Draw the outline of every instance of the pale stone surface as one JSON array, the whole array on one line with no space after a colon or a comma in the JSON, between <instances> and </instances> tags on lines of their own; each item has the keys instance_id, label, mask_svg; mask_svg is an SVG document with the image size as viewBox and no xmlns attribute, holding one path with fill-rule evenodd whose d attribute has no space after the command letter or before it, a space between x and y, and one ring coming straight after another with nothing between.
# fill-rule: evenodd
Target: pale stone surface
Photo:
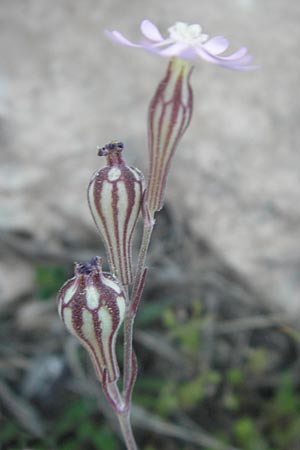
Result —
<instances>
[{"instance_id":1,"label":"pale stone surface","mask_svg":"<svg viewBox=\"0 0 300 450\"><path fill-rule=\"evenodd\" d=\"M0 6L0 180L1 184L0 229L26 233L44 242L72 236L75 241L95 229L86 204L86 187L91 174L101 164L96 155L96 144L102 145L113 139L123 140L128 148L128 160L146 170L146 118L147 103L164 71L167 62L133 49L122 48L107 40L103 34L104 27L118 29L133 39L139 37L138 26L141 19L148 16L163 29L180 20L200 22L209 34L223 34L231 40L233 50L246 43L261 69L250 73L231 72L199 61L193 75L195 106L193 121L175 158L166 196L180 218L188 221L195 234L207 240L224 259L267 296L287 308L300 310L300 154L297 148L299 113L299 79L300 3L275 0L256 1L252 0L169 1L77 0L52 1L44 0L26 0L17 2L2 0Z\"/></svg>"},{"instance_id":2,"label":"pale stone surface","mask_svg":"<svg viewBox=\"0 0 300 450\"><path fill-rule=\"evenodd\" d=\"M0 260L0 315L6 306L19 299L23 298L27 295L32 293L32 289L34 282L34 272L30 264L14 255L8 254L6 252L2 252Z\"/></svg>"}]
</instances>

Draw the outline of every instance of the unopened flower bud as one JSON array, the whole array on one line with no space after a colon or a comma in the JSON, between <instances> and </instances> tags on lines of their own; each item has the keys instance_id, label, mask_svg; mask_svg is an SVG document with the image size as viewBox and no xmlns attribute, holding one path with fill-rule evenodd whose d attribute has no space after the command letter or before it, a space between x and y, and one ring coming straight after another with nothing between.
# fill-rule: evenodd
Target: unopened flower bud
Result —
<instances>
[{"instance_id":1,"label":"unopened flower bud","mask_svg":"<svg viewBox=\"0 0 300 450\"><path fill-rule=\"evenodd\" d=\"M107 166L96 172L91 179L88 189L88 200L90 209L96 225L101 234L104 241L111 270L124 285L132 284L132 237L135 225L140 211L144 189L144 175L136 168L127 166L122 157L123 144L114 141L99 150L99 156L106 156L107 160Z\"/></svg>"},{"instance_id":2,"label":"unopened flower bud","mask_svg":"<svg viewBox=\"0 0 300 450\"><path fill-rule=\"evenodd\" d=\"M103 382L105 370L105 376L109 382L117 380L119 376L119 371L115 353L116 338L118 330L124 318L125 308L125 294L120 285L112 275L102 272L101 265L101 259L96 257L87 264L75 264L75 276L66 282L59 291L58 298L58 307L60 316L67 328L83 345L88 350L94 365L98 378Z\"/></svg>"}]
</instances>

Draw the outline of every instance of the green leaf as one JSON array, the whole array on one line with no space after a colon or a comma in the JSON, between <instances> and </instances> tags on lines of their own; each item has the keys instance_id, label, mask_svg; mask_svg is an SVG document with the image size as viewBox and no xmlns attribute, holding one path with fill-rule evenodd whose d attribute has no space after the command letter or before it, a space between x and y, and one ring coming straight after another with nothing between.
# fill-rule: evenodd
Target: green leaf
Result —
<instances>
[{"instance_id":1,"label":"green leaf","mask_svg":"<svg viewBox=\"0 0 300 450\"><path fill-rule=\"evenodd\" d=\"M245 378L244 374L241 369L232 367L228 371L227 369L226 375L227 381L228 379L229 384L236 386L240 385L244 380Z\"/></svg>"},{"instance_id":2,"label":"green leaf","mask_svg":"<svg viewBox=\"0 0 300 450\"><path fill-rule=\"evenodd\" d=\"M95 428L93 433L91 437L91 441L95 446L97 449L102 450L115 450L119 447L117 438L115 436L110 430L105 427L103 427L99 429L101 430Z\"/></svg>"},{"instance_id":3,"label":"green leaf","mask_svg":"<svg viewBox=\"0 0 300 450\"><path fill-rule=\"evenodd\" d=\"M171 300L165 300L162 302L153 302L142 305L144 306L139 310L136 321L137 325L137 326L146 325L150 324L152 322L157 321L155 320L164 318L165 312L171 302Z\"/></svg>"},{"instance_id":4,"label":"green leaf","mask_svg":"<svg viewBox=\"0 0 300 450\"><path fill-rule=\"evenodd\" d=\"M38 265L35 269L35 280L37 293L37 297L42 300L46 300L56 295L58 291L62 285L66 280L68 278L69 272L65 266L49 265Z\"/></svg>"}]
</instances>

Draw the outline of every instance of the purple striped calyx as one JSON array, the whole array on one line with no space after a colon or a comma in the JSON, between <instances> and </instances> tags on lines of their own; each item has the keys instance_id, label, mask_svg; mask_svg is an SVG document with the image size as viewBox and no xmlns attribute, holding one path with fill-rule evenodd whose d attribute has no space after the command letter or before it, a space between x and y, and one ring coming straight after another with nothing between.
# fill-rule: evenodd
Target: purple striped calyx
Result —
<instances>
[{"instance_id":1,"label":"purple striped calyx","mask_svg":"<svg viewBox=\"0 0 300 450\"><path fill-rule=\"evenodd\" d=\"M189 82L192 68L188 62L178 58L172 58L169 64L165 76L159 84L150 104L148 114L148 134L149 156L149 173L145 197L145 202L151 216L163 207L164 193L171 162L173 155L178 144L190 122L193 108L193 98L192 89Z\"/></svg>"},{"instance_id":2,"label":"purple striped calyx","mask_svg":"<svg viewBox=\"0 0 300 450\"><path fill-rule=\"evenodd\" d=\"M101 169L94 174L88 186L88 201L92 216L105 244L111 272L120 280L123 285L127 285L131 284L133 279L132 268L132 239L133 233L141 208L144 190L144 175L136 168L127 166L122 156L123 146L121 142L114 141L99 150L99 156L106 156L107 162L107 166Z\"/></svg>"},{"instance_id":3,"label":"purple striped calyx","mask_svg":"<svg viewBox=\"0 0 300 450\"><path fill-rule=\"evenodd\" d=\"M88 351L92 360L98 377L101 382L105 380L111 382L117 380L119 376L119 370L115 353L116 339L119 328L123 321L125 312L125 294L120 284L111 274L102 272L101 265L101 259L96 257L86 264L75 264L75 276L66 282L59 291L58 298L58 308L60 317L71 334L78 338L81 343Z\"/></svg>"}]
</instances>

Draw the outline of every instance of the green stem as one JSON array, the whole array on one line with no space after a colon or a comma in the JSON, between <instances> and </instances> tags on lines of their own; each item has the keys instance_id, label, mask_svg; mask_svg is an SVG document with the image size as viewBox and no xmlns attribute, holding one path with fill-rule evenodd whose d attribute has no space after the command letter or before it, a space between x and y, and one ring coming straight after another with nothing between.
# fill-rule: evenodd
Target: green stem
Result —
<instances>
[{"instance_id":1,"label":"green stem","mask_svg":"<svg viewBox=\"0 0 300 450\"><path fill-rule=\"evenodd\" d=\"M139 255L135 277L132 291L131 300L127 306L126 309L124 321L124 377L123 392L132 391L133 387L132 378L132 372L133 348L132 344L133 334L133 328L135 316L134 312L132 310L132 304L138 291L144 273L146 257L154 225L154 220L147 220L144 225L143 234ZM138 304L139 299L137 299L136 304Z\"/></svg>"},{"instance_id":2,"label":"green stem","mask_svg":"<svg viewBox=\"0 0 300 450\"><path fill-rule=\"evenodd\" d=\"M118 418L122 433L127 449L128 450L138 450L138 448L134 438L130 421L130 413L131 412L127 411L126 412L118 414Z\"/></svg>"},{"instance_id":3,"label":"green stem","mask_svg":"<svg viewBox=\"0 0 300 450\"><path fill-rule=\"evenodd\" d=\"M137 266L134 282L132 293L132 299L134 298L137 291L138 290L145 267L145 263L147 254L155 222L151 217L149 220L145 221L142 240L140 250Z\"/></svg>"},{"instance_id":4,"label":"green stem","mask_svg":"<svg viewBox=\"0 0 300 450\"><path fill-rule=\"evenodd\" d=\"M126 306L124 322L124 366L123 389L123 393L125 398L127 397L125 393L127 392L131 383L132 373L132 357L133 347L132 343L133 337L133 333L134 317L132 317L131 308L130 304Z\"/></svg>"},{"instance_id":5,"label":"green stem","mask_svg":"<svg viewBox=\"0 0 300 450\"><path fill-rule=\"evenodd\" d=\"M129 413L131 405L131 398L137 369L135 364L133 365L134 360L133 347L132 343L133 339L133 330L136 308L140 299L142 289L138 292L144 277L146 256L150 241L154 225L154 220L149 220L144 223L143 234L134 282L131 297L131 301L127 302L124 321L124 362L123 385L123 398L125 402L125 412L118 414L118 417L122 431L128 450L133 450L137 449L132 432Z\"/></svg>"}]
</instances>

